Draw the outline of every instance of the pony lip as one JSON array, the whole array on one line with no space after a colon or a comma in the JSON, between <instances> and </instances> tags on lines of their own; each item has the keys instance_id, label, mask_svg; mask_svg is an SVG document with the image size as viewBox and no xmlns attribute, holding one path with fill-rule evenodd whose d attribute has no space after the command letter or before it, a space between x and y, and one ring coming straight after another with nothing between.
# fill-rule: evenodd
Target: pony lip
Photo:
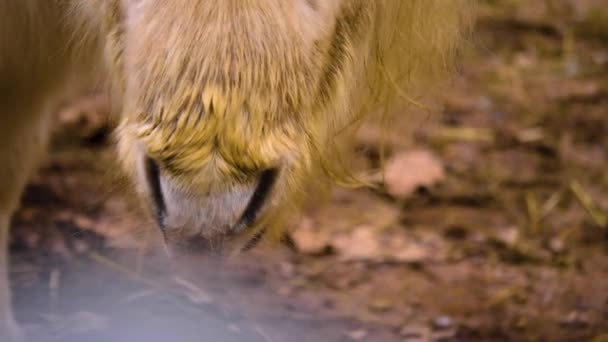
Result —
<instances>
[{"instance_id":1,"label":"pony lip","mask_svg":"<svg viewBox=\"0 0 608 342\"><path fill-rule=\"evenodd\" d=\"M254 224L258 217L271 192L278 177L279 171L275 168L264 170L261 174L254 192L241 216L237 222L232 228L232 232L238 233Z\"/></svg>"}]
</instances>

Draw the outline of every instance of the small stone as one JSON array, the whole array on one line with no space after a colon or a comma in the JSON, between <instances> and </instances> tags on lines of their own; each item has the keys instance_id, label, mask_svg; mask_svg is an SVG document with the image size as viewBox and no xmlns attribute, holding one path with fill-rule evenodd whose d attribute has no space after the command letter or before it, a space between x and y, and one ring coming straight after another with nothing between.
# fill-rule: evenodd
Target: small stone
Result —
<instances>
[{"instance_id":1,"label":"small stone","mask_svg":"<svg viewBox=\"0 0 608 342\"><path fill-rule=\"evenodd\" d=\"M241 330L238 325L234 324L229 324L227 327L228 330L235 333L240 333L241 331Z\"/></svg>"},{"instance_id":2,"label":"small stone","mask_svg":"<svg viewBox=\"0 0 608 342\"><path fill-rule=\"evenodd\" d=\"M571 311L565 318L561 320L560 324L566 327L575 328L583 328L588 326L589 324L589 320L587 316L584 312L578 311Z\"/></svg>"},{"instance_id":3,"label":"small stone","mask_svg":"<svg viewBox=\"0 0 608 342\"><path fill-rule=\"evenodd\" d=\"M400 334L406 341L411 342L421 341L419 342L426 341L430 341L431 332L430 328L424 325L408 325L401 328Z\"/></svg>"},{"instance_id":4,"label":"small stone","mask_svg":"<svg viewBox=\"0 0 608 342\"><path fill-rule=\"evenodd\" d=\"M41 235L37 232L27 231L22 236L23 243L25 244L28 249L33 250L39 247L41 239Z\"/></svg>"},{"instance_id":5,"label":"small stone","mask_svg":"<svg viewBox=\"0 0 608 342\"><path fill-rule=\"evenodd\" d=\"M300 224L293 232L291 236L298 251L303 254L314 255L319 255L325 253L329 246L329 238L326 232L315 228L311 218L303 218Z\"/></svg>"},{"instance_id":6,"label":"small stone","mask_svg":"<svg viewBox=\"0 0 608 342\"><path fill-rule=\"evenodd\" d=\"M558 238L554 238L549 241L549 247L552 252L557 253L563 253L565 250L566 249L565 244L563 240Z\"/></svg>"},{"instance_id":7,"label":"small stone","mask_svg":"<svg viewBox=\"0 0 608 342\"><path fill-rule=\"evenodd\" d=\"M76 215L74 218L74 223L79 229L88 230L94 230L95 226L95 221L90 218L86 216L82 215Z\"/></svg>"},{"instance_id":8,"label":"small stone","mask_svg":"<svg viewBox=\"0 0 608 342\"><path fill-rule=\"evenodd\" d=\"M433 327L436 329L445 329L449 328L453 325L453 321L450 317L445 315L443 315L436 317L433 321Z\"/></svg>"},{"instance_id":9,"label":"small stone","mask_svg":"<svg viewBox=\"0 0 608 342\"><path fill-rule=\"evenodd\" d=\"M78 254L83 254L89 250L89 246L87 242L81 239L75 239L72 243L72 247L74 251Z\"/></svg>"},{"instance_id":10,"label":"small stone","mask_svg":"<svg viewBox=\"0 0 608 342\"><path fill-rule=\"evenodd\" d=\"M289 297L293 292L293 288L290 286L282 286L278 288L276 292L277 294L283 297Z\"/></svg>"},{"instance_id":11,"label":"small stone","mask_svg":"<svg viewBox=\"0 0 608 342\"><path fill-rule=\"evenodd\" d=\"M510 247L514 246L516 244L520 237L520 231L517 226L512 226L510 227L501 229L496 235L496 239L501 242Z\"/></svg>"},{"instance_id":12,"label":"small stone","mask_svg":"<svg viewBox=\"0 0 608 342\"><path fill-rule=\"evenodd\" d=\"M364 339L368 334L367 330L359 329L347 333L347 336L353 340L355 341L359 341Z\"/></svg>"},{"instance_id":13,"label":"small stone","mask_svg":"<svg viewBox=\"0 0 608 342\"><path fill-rule=\"evenodd\" d=\"M49 248L53 254L58 255L64 258L69 258L73 255L72 254L66 243L66 240L62 237L58 236L55 236L50 240L49 244Z\"/></svg>"},{"instance_id":14,"label":"small stone","mask_svg":"<svg viewBox=\"0 0 608 342\"><path fill-rule=\"evenodd\" d=\"M393 259L398 262L409 263L417 263L422 262L430 258L430 249L414 243L410 243L395 251L391 254L389 259Z\"/></svg>"},{"instance_id":15,"label":"small stone","mask_svg":"<svg viewBox=\"0 0 608 342\"><path fill-rule=\"evenodd\" d=\"M420 187L430 187L442 181L445 177L445 173L443 163L439 158L429 151L425 150L415 150L400 153L390 158L387 162L385 168L385 185L389 194L397 198L405 198L411 195Z\"/></svg>"},{"instance_id":16,"label":"small stone","mask_svg":"<svg viewBox=\"0 0 608 342\"><path fill-rule=\"evenodd\" d=\"M280 274L285 277L287 278L291 278L295 276L296 274L296 268L294 264L290 262L281 262L279 265Z\"/></svg>"},{"instance_id":17,"label":"small stone","mask_svg":"<svg viewBox=\"0 0 608 342\"><path fill-rule=\"evenodd\" d=\"M431 340L434 341L438 342L443 341L448 341L453 339L456 333L456 329L448 329L444 330L438 331L432 334L432 336Z\"/></svg>"}]
</instances>

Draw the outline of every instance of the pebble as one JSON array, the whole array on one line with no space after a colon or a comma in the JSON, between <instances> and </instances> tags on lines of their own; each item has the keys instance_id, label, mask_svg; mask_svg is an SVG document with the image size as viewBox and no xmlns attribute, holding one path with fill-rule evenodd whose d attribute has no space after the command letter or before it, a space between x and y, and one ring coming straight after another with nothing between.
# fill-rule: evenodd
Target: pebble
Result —
<instances>
[{"instance_id":1,"label":"pebble","mask_svg":"<svg viewBox=\"0 0 608 342\"><path fill-rule=\"evenodd\" d=\"M347 334L352 340L357 341L363 340L368 334L369 333L365 330L361 329L357 330L355 330L347 333Z\"/></svg>"},{"instance_id":2,"label":"pebble","mask_svg":"<svg viewBox=\"0 0 608 342\"><path fill-rule=\"evenodd\" d=\"M436 329L445 329L449 328L453 325L453 321L452 318L446 315L442 315L437 317L433 320L433 327Z\"/></svg>"}]
</instances>

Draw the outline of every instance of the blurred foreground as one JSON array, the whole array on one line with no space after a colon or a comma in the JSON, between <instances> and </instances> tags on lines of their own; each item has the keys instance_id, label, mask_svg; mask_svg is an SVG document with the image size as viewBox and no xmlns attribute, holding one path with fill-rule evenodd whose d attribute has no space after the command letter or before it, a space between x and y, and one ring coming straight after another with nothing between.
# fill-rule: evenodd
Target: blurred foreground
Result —
<instances>
[{"instance_id":1,"label":"blurred foreground","mask_svg":"<svg viewBox=\"0 0 608 342\"><path fill-rule=\"evenodd\" d=\"M112 178L114 160L105 118L94 101L59 113L59 128L53 150L38 178L31 183L13 229L11 277L15 287L17 312L35 341L478 341L484 340L608 341L608 25L608 3L600 0L520 1L484 1L478 30L460 76L449 88L443 99L443 112L397 116L386 142L386 173L382 189L335 190L329 203L308 209L299 220L292 235L297 251L282 247L260 248L243 257L223 262L197 254L170 261L155 249L142 245L147 227ZM372 168L379 168L381 139L376 126L367 125L358 136L359 164Z\"/></svg>"}]
</instances>

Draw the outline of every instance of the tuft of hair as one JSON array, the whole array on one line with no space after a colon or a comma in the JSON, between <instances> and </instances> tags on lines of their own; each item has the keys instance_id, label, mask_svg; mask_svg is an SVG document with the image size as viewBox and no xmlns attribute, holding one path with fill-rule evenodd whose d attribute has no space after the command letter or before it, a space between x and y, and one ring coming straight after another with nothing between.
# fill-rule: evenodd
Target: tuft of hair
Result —
<instances>
[{"instance_id":1,"label":"tuft of hair","mask_svg":"<svg viewBox=\"0 0 608 342\"><path fill-rule=\"evenodd\" d=\"M397 110L413 106L428 109L422 101L436 91L455 72L459 53L466 44L474 23L476 8L474 0L410 0L406 1L388 0L378 0L372 5L373 13L370 18L372 33L368 43L359 46L351 45L350 56L354 64L364 65L360 75L356 75L351 79L345 77L344 82L355 82L359 85L345 103L338 103L335 112L345 113L341 116L336 116L331 131L340 132L340 137L333 143L315 147L319 153L322 173L341 186L353 186L370 185L354 175L348 156L352 154L352 146L349 142L357 128L368 118L380 121L385 128L390 122L390 114ZM357 7L353 1L350 7ZM357 8L351 8L355 13Z\"/></svg>"},{"instance_id":2,"label":"tuft of hair","mask_svg":"<svg viewBox=\"0 0 608 342\"><path fill-rule=\"evenodd\" d=\"M329 182L345 187L374 186L358 175L351 161L354 151L352 141L355 132L366 119L377 120L386 128L390 121L390 115L398 110L413 106L425 109L424 99L437 92L455 72L459 53L467 44L474 22L476 7L473 0L381 0L373 1L346 1L335 33L343 46L350 68L345 68L336 75L336 80L326 95L331 100L323 101L326 107L319 110L325 114L316 119L312 115L305 124L313 153L311 165L319 167L295 171L301 174L291 176L292 195L277 206L280 216L267 218L262 224L267 227L267 242L276 241L283 236L285 223L308 200L307 196L328 196Z\"/></svg>"}]
</instances>

